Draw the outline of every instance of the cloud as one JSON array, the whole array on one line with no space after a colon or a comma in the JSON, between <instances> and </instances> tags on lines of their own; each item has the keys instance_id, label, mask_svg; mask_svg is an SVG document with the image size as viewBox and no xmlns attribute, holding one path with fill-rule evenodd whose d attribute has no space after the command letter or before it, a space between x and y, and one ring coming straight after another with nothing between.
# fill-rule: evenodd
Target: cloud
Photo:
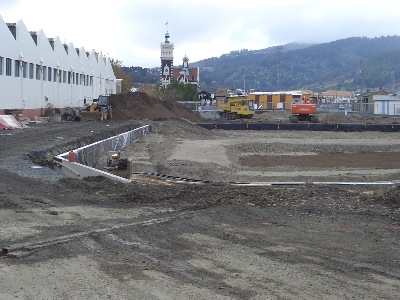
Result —
<instances>
[{"instance_id":1,"label":"cloud","mask_svg":"<svg viewBox=\"0 0 400 300\"><path fill-rule=\"evenodd\" d=\"M397 34L400 30L397 14L400 9L400 2L396 0L365 1L357 0L352 1L346 0L283 0L279 1L255 0L237 2L224 0L177 0L163 1L159 0L133 1L126 0L102 1L85 1L71 0L67 2L59 2L47 0L18 0L16 1L2 1L0 5L1 15L6 22L15 22L21 18L29 30L43 29L48 37L59 36L62 41L72 42L76 47L83 47L88 50L95 49L123 62L127 66L158 67L160 63L160 45L164 40L164 34L168 29L175 47L174 52L174 63L179 65L184 55L188 56L191 62L221 55L235 50L246 49L254 50L294 42L321 43L354 36L364 36L371 37Z\"/></svg>"}]
</instances>

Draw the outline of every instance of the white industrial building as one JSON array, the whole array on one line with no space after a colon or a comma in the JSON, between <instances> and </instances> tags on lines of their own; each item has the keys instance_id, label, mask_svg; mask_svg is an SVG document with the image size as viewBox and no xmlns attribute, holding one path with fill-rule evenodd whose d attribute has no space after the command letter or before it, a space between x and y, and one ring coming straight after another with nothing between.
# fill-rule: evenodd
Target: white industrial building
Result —
<instances>
[{"instance_id":1,"label":"white industrial building","mask_svg":"<svg viewBox=\"0 0 400 300\"><path fill-rule=\"evenodd\" d=\"M87 51L83 48L77 48L71 43L62 43L58 37L48 38L42 30L34 31L29 31L21 19L15 23L5 23L0 15L0 115L13 110L22 110L22 116L31 119L35 116L42 116L47 105L62 110L67 107L83 107L85 102L89 104L100 95L115 94L120 87L121 81L116 78L112 69L110 59L101 53L94 50Z\"/></svg>"},{"instance_id":2,"label":"white industrial building","mask_svg":"<svg viewBox=\"0 0 400 300\"><path fill-rule=\"evenodd\" d=\"M386 95L373 95L374 110L374 114L380 115L384 115L395 116L400 115L400 97L398 96Z\"/></svg>"}]
</instances>

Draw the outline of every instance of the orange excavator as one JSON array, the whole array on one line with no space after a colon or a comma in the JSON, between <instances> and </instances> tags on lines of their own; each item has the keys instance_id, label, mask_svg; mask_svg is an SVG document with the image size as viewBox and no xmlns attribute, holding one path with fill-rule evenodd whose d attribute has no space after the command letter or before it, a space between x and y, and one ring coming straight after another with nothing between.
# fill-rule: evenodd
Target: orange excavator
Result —
<instances>
[{"instance_id":1,"label":"orange excavator","mask_svg":"<svg viewBox=\"0 0 400 300\"><path fill-rule=\"evenodd\" d=\"M318 123L319 121L317 115L317 107L315 103L310 103L310 101L305 99L304 98L301 102L293 103L292 104L291 111L292 115L289 118L290 122L292 123L305 122Z\"/></svg>"}]
</instances>

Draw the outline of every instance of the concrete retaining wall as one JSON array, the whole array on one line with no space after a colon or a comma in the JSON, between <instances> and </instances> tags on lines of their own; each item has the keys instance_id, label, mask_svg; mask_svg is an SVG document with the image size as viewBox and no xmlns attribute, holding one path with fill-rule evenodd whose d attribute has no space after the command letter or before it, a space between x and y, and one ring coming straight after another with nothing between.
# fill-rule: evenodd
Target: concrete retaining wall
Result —
<instances>
[{"instance_id":1,"label":"concrete retaining wall","mask_svg":"<svg viewBox=\"0 0 400 300\"><path fill-rule=\"evenodd\" d=\"M101 155L109 151L119 151L128 147L138 140L151 132L151 125L146 125L135 129L109 138L59 155L54 158L56 169L70 177L77 178L81 178L92 176L102 176L125 183L131 182L129 181L131 180L94 168ZM74 161L71 162L70 155L74 157Z\"/></svg>"}]
</instances>

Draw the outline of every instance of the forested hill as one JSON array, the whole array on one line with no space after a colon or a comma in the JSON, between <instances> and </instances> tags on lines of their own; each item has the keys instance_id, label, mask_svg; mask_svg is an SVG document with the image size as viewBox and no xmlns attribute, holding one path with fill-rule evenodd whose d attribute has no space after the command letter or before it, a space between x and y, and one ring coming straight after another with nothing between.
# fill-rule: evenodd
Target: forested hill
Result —
<instances>
[{"instance_id":1,"label":"forested hill","mask_svg":"<svg viewBox=\"0 0 400 300\"><path fill-rule=\"evenodd\" d=\"M218 58L211 58L196 62L190 63L190 67L199 66L200 70L201 87L203 90L214 91L218 88L240 88L253 89L257 91L278 91L278 72L280 90L310 89L316 91L322 91L330 89L355 91L361 87L366 88L376 88L383 87L391 92L393 84L398 88L400 79L400 36L389 36L376 38L354 37L321 44L308 45L300 44L291 44L283 45L280 52L276 46L260 50L247 50L233 51Z\"/></svg>"}]
</instances>

